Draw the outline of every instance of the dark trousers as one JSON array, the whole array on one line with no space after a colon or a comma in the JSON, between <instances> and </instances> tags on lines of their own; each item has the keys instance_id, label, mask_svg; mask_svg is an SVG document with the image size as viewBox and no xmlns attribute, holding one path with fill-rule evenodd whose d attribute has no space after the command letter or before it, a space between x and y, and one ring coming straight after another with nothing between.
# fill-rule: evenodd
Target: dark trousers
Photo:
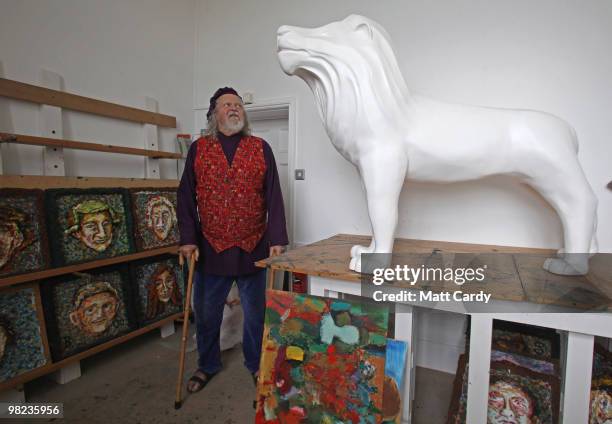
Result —
<instances>
[{"instance_id":1,"label":"dark trousers","mask_svg":"<svg viewBox=\"0 0 612 424\"><path fill-rule=\"evenodd\" d=\"M252 274L241 276L221 276L201 273L197 273L195 277L193 299L196 327L197 346L199 355L198 364L199 370L208 373L217 373L222 367L220 353L220 331L225 303L233 282L236 281L244 314L243 339L243 352L247 369L252 373L258 371L262 344L265 304L266 270L263 269Z\"/></svg>"}]
</instances>

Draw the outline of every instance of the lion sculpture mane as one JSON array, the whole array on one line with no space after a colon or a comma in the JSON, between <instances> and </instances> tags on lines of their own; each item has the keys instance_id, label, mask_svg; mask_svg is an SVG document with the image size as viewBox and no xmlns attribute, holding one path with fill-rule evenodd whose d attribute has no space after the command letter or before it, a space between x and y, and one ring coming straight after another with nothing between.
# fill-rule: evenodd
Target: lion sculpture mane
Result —
<instances>
[{"instance_id":1,"label":"lion sculpture mane","mask_svg":"<svg viewBox=\"0 0 612 424\"><path fill-rule=\"evenodd\" d=\"M304 80L313 92L321 119L334 146L342 156L356 166L364 184L373 235L370 246L352 246L350 268L361 273L361 253L391 253L398 219L398 202L404 179L434 182L453 182L471 180L493 175L512 175L527 183L542 195L557 212L563 225L564 245L556 257L547 259L543 267L554 274L579 275L588 272L588 254L598 251L595 236L597 200L577 159L578 143L574 129L560 118L544 112L481 107L447 103L412 94L407 88L394 55L389 36L379 24L362 16L352 15L343 20L312 29L287 26L278 29L278 55L281 67L286 74L297 76Z\"/></svg>"}]
</instances>

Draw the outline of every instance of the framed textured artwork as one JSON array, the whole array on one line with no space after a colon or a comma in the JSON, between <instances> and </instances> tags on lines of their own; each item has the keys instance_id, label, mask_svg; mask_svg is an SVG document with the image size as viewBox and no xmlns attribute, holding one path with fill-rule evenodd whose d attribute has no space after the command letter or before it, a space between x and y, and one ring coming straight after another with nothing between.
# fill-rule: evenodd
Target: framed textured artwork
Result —
<instances>
[{"instance_id":1,"label":"framed textured artwork","mask_svg":"<svg viewBox=\"0 0 612 424\"><path fill-rule=\"evenodd\" d=\"M509 352L495 350L491 350L491 362L501 362L506 361L518 366L526 368L536 372L552 375L558 375L558 367L556 361L551 360L547 361L533 358Z\"/></svg>"},{"instance_id":2,"label":"framed textured artwork","mask_svg":"<svg viewBox=\"0 0 612 424\"><path fill-rule=\"evenodd\" d=\"M49 350L47 342L39 289L37 284L27 284L0 290L0 384L9 381L13 378L41 367L49 363Z\"/></svg>"},{"instance_id":3,"label":"framed textured artwork","mask_svg":"<svg viewBox=\"0 0 612 424\"><path fill-rule=\"evenodd\" d=\"M141 188L139 189L131 189L130 193L135 234L135 240L136 246L139 251L152 249L177 244L179 239L176 210L177 206L177 189Z\"/></svg>"},{"instance_id":4,"label":"framed textured artwork","mask_svg":"<svg viewBox=\"0 0 612 424\"><path fill-rule=\"evenodd\" d=\"M94 271L63 276L42 282L41 286L49 336L49 342L53 359L57 361L126 333L135 328L135 321L131 307L131 300L129 292L129 276L126 265L99 268Z\"/></svg>"},{"instance_id":5,"label":"framed textured artwork","mask_svg":"<svg viewBox=\"0 0 612 424\"><path fill-rule=\"evenodd\" d=\"M612 386L605 386L591 390L590 399L589 424L608 424L612 422Z\"/></svg>"},{"instance_id":6,"label":"framed textured artwork","mask_svg":"<svg viewBox=\"0 0 612 424\"><path fill-rule=\"evenodd\" d=\"M178 257L174 255L165 255L130 263L130 268L136 308L136 315L140 326L154 322L183 310L183 300L185 290L181 268L178 263Z\"/></svg>"},{"instance_id":7,"label":"framed textured artwork","mask_svg":"<svg viewBox=\"0 0 612 424\"><path fill-rule=\"evenodd\" d=\"M45 191L45 201L48 214L47 221L51 242L53 262L55 266L60 266L123 255L133 252L132 224L127 189L51 189Z\"/></svg>"},{"instance_id":8,"label":"framed textured artwork","mask_svg":"<svg viewBox=\"0 0 612 424\"><path fill-rule=\"evenodd\" d=\"M559 358L560 344L559 335L554 330L550 329L524 325L503 321L495 320L492 337L492 348L499 351L510 352L536 359L548 361Z\"/></svg>"},{"instance_id":9,"label":"framed textured artwork","mask_svg":"<svg viewBox=\"0 0 612 424\"><path fill-rule=\"evenodd\" d=\"M594 348L590 405L589 424L604 424L612 422L612 353L600 345L595 343Z\"/></svg>"},{"instance_id":10,"label":"framed textured artwork","mask_svg":"<svg viewBox=\"0 0 612 424\"><path fill-rule=\"evenodd\" d=\"M508 362L493 362L491 366L489 381L489 396L487 418L487 423L510 422L537 424L557 424L559 408L559 379L554 376L538 373L522 367L517 366ZM457 424L462 424L466 422L467 388L467 368L464 354L460 358L453 391L448 423ZM512 417L513 421L508 417Z\"/></svg>"},{"instance_id":11,"label":"framed textured artwork","mask_svg":"<svg viewBox=\"0 0 612 424\"><path fill-rule=\"evenodd\" d=\"M595 343L594 348L592 372L592 387L608 386L612 387L612 353L597 343Z\"/></svg>"},{"instance_id":12,"label":"framed textured artwork","mask_svg":"<svg viewBox=\"0 0 612 424\"><path fill-rule=\"evenodd\" d=\"M268 290L261 361L257 392L255 423L307 422L325 423L350 422L376 423L382 420L382 390L384 382L386 339L388 323L388 310L386 306Z\"/></svg>"},{"instance_id":13,"label":"framed textured artwork","mask_svg":"<svg viewBox=\"0 0 612 424\"><path fill-rule=\"evenodd\" d=\"M50 265L48 241L44 218L45 214L44 209L43 194L42 190L8 189L0 189L0 278L16 274L36 271L46 268Z\"/></svg>"},{"instance_id":14,"label":"framed textured artwork","mask_svg":"<svg viewBox=\"0 0 612 424\"><path fill-rule=\"evenodd\" d=\"M404 372L406 365L407 352L408 346L406 342L392 339L387 339L386 351L385 374L385 379L383 391L383 407L382 412L384 424L401 424L402 404L401 397Z\"/></svg>"}]
</instances>

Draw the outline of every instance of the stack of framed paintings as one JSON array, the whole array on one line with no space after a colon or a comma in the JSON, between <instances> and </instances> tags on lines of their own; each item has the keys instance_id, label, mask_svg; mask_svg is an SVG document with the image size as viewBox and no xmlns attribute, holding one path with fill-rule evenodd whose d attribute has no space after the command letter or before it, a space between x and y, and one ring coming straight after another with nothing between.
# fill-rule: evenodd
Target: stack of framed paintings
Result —
<instances>
[{"instance_id":1,"label":"stack of framed paintings","mask_svg":"<svg viewBox=\"0 0 612 424\"><path fill-rule=\"evenodd\" d=\"M489 398L487 415L489 423L504 422L523 422L535 424L558 424L560 389L558 363L559 341L554 331L495 321L493 332L489 386ZM448 416L448 424L466 424L468 360L466 355L460 355Z\"/></svg>"}]
</instances>

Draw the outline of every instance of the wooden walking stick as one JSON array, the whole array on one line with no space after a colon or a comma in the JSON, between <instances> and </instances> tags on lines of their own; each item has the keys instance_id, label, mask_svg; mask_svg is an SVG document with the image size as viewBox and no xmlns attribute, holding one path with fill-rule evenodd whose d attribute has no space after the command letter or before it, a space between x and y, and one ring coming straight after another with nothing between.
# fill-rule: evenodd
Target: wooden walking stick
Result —
<instances>
[{"instance_id":1,"label":"wooden walking stick","mask_svg":"<svg viewBox=\"0 0 612 424\"><path fill-rule=\"evenodd\" d=\"M191 301L191 297L195 264L195 252L191 253L189 264L188 281L186 290L184 311L182 336L180 354L178 379L176 389L176 396L174 406L175 410L181 408L182 404L182 384L184 372L184 366L187 340L189 328L189 317ZM184 262L183 255L179 253L179 262L182 268Z\"/></svg>"}]
</instances>

